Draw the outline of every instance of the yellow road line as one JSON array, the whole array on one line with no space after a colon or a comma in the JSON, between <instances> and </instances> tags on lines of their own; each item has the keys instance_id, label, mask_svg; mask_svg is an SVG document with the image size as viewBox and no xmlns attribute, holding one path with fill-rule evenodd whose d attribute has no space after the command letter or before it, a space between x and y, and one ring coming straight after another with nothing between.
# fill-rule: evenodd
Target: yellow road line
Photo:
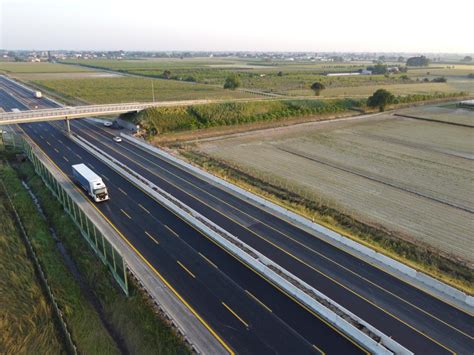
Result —
<instances>
[{"instance_id":1,"label":"yellow road line","mask_svg":"<svg viewBox=\"0 0 474 355\"><path fill-rule=\"evenodd\" d=\"M323 351L318 347L314 344L312 344L313 348L315 348L320 354L325 355L325 352Z\"/></svg>"},{"instance_id":2,"label":"yellow road line","mask_svg":"<svg viewBox=\"0 0 474 355\"><path fill-rule=\"evenodd\" d=\"M235 317L243 324L248 328L249 327L248 323L247 323L236 313L229 307L226 303L222 302L222 305Z\"/></svg>"},{"instance_id":3,"label":"yellow road line","mask_svg":"<svg viewBox=\"0 0 474 355\"><path fill-rule=\"evenodd\" d=\"M198 252L199 255L203 258L212 266L217 269L218 269L217 265L212 262L212 261L202 254L203 253Z\"/></svg>"},{"instance_id":4,"label":"yellow road line","mask_svg":"<svg viewBox=\"0 0 474 355\"><path fill-rule=\"evenodd\" d=\"M263 307L269 311L270 312L272 312L272 310L261 301L249 291L247 290L245 290L246 293L258 303Z\"/></svg>"},{"instance_id":5,"label":"yellow road line","mask_svg":"<svg viewBox=\"0 0 474 355\"><path fill-rule=\"evenodd\" d=\"M165 171L186 183L193 186L201 191L236 210L244 214L254 220L270 228L281 235L290 240L333 263L356 276L384 291L431 317L437 320L447 326L457 331L467 337L473 339L473 337L460 330L435 316L404 299L396 295L379 285L367 279L361 275L345 267L334 260L320 253L290 236L260 220L258 220L244 211L243 211L203 189L191 182L187 181L146 158L144 158L152 164ZM164 177L158 175L141 164L137 162L134 162L154 175L166 181L173 186L208 207L237 224L251 233L282 251L296 260L313 269L333 281L335 281L324 273L303 261L291 253L262 236L235 220L231 217L226 215L199 198L191 194ZM399 278L357 257L359 259L363 261L368 265L374 266L383 272L393 276L410 286L414 286ZM382 308L378 306L376 307L400 321L396 316ZM373 302L369 301L363 296L351 290L352 293L365 300L374 304ZM302 229L292 223L291 223L295 228ZM345 250L338 248L341 251L346 252ZM333 245L324 241L324 242L332 246ZM434 296L426 292L429 296ZM428 337L427 335L418 331L422 334ZM355 257L352 253L348 253ZM118 152L119 154L123 155L122 153Z\"/></svg>"},{"instance_id":6,"label":"yellow road line","mask_svg":"<svg viewBox=\"0 0 474 355\"><path fill-rule=\"evenodd\" d=\"M142 209L147 213L150 214L150 210L149 212L144 206L139 203L138 202L138 206Z\"/></svg>"},{"instance_id":7,"label":"yellow road line","mask_svg":"<svg viewBox=\"0 0 474 355\"><path fill-rule=\"evenodd\" d=\"M174 236L179 237L179 234L177 233L168 226L166 225L164 225L166 229L170 231Z\"/></svg>"},{"instance_id":8,"label":"yellow road line","mask_svg":"<svg viewBox=\"0 0 474 355\"><path fill-rule=\"evenodd\" d=\"M196 276L186 267L178 260L177 261L177 262L191 277L196 278Z\"/></svg>"},{"instance_id":9,"label":"yellow road line","mask_svg":"<svg viewBox=\"0 0 474 355\"><path fill-rule=\"evenodd\" d=\"M281 289L281 288L247 265L209 237L200 231L194 226L187 221L183 220L187 224L193 229L213 243L225 252L250 270L273 286L283 294L288 297L300 306L336 332L349 341L361 350L367 354L370 354L356 342L317 314L302 304L292 296ZM144 190L137 184L136 187L151 198L156 201L154 197ZM168 207L164 206L168 210L182 220L182 218L174 211ZM178 237L180 236L173 231L166 225L164 226Z\"/></svg>"},{"instance_id":10,"label":"yellow road line","mask_svg":"<svg viewBox=\"0 0 474 355\"><path fill-rule=\"evenodd\" d=\"M158 240L146 231L145 230L145 234L157 244L159 244Z\"/></svg>"},{"instance_id":11,"label":"yellow road line","mask_svg":"<svg viewBox=\"0 0 474 355\"><path fill-rule=\"evenodd\" d=\"M122 193L127 196L128 194L123 190L119 187L118 186L118 190Z\"/></svg>"},{"instance_id":12,"label":"yellow road line","mask_svg":"<svg viewBox=\"0 0 474 355\"><path fill-rule=\"evenodd\" d=\"M122 209L120 209L121 212L131 220L133 218L128 214Z\"/></svg>"},{"instance_id":13,"label":"yellow road line","mask_svg":"<svg viewBox=\"0 0 474 355\"><path fill-rule=\"evenodd\" d=\"M176 290L164 277L134 246L114 224L99 210L97 206L89 200L89 199L54 162L38 144L19 126L20 129L29 137L31 141L46 157L58 170L64 176L66 180L70 182L75 190L80 193L91 206L102 216L117 233L134 251L173 293L191 312L212 335L231 355L235 354L231 348L197 312Z\"/></svg>"}]
</instances>

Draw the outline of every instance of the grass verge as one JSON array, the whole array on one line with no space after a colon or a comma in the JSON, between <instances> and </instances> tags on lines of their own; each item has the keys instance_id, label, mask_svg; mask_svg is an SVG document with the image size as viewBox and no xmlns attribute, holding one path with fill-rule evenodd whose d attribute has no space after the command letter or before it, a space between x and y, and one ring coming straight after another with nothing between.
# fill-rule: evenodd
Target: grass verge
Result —
<instances>
[{"instance_id":1,"label":"grass verge","mask_svg":"<svg viewBox=\"0 0 474 355\"><path fill-rule=\"evenodd\" d=\"M179 153L188 160L213 174L224 178L228 181L295 212L358 242L440 280L469 294L474 295L474 271L463 265L438 254L427 247L414 244L404 240L398 235L379 226L371 226L321 203L304 197L280 187L269 183L229 165L225 162L196 151L180 149Z\"/></svg>"},{"instance_id":2,"label":"grass verge","mask_svg":"<svg viewBox=\"0 0 474 355\"><path fill-rule=\"evenodd\" d=\"M113 326L115 339L119 338L128 353L155 354L182 354L190 352L163 318L156 314L147 297L131 282L130 289L130 297L126 297L119 289L107 269L91 250L75 225L35 172L31 162L12 163L15 170L10 169L2 171L2 176L13 196L15 205L20 215L26 221L25 226L41 259L54 293L65 315L77 346L81 353L91 353L110 354L119 352L117 344L107 331L94 308L85 300L77 283L64 265L48 229L52 227L65 248L76 264L88 288L90 288L99 301L105 321ZM19 179L26 181L38 199L47 218L47 222L39 216L28 194L22 186Z\"/></svg>"},{"instance_id":3,"label":"grass verge","mask_svg":"<svg viewBox=\"0 0 474 355\"><path fill-rule=\"evenodd\" d=\"M116 345L103 326L101 321L94 309L87 301L82 294L80 287L63 262L62 257L57 249L49 227L47 223L38 212L30 196L21 184L20 180L16 173L11 167L4 165L0 172L0 176L10 194L13 203L18 213L46 275L48 283L59 306L64 315L73 340L80 352L87 353L101 353L108 354L119 353Z\"/></svg>"},{"instance_id":4,"label":"grass verge","mask_svg":"<svg viewBox=\"0 0 474 355\"><path fill-rule=\"evenodd\" d=\"M55 327L52 310L44 294L40 283L36 276L34 267L28 256L20 231L16 225L12 209L4 188L0 184L0 267L2 274L0 281L0 302L2 310L0 318L0 353L6 354L31 353L60 353L64 350L61 338ZM0 160L0 172L5 169L4 163Z\"/></svg>"}]
</instances>

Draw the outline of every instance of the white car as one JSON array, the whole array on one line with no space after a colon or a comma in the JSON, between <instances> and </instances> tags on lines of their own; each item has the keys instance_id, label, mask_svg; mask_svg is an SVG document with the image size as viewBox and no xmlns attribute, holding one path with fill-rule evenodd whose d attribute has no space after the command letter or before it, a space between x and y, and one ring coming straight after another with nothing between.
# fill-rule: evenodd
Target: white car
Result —
<instances>
[{"instance_id":1,"label":"white car","mask_svg":"<svg viewBox=\"0 0 474 355\"><path fill-rule=\"evenodd\" d=\"M111 127L113 123L109 121L106 121L102 124L106 127Z\"/></svg>"},{"instance_id":2,"label":"white car","mask_svg":"<svg viewBox=\"0 0 474 355\"><path fill-rule=\"evenodd\" d=\"M116 136L112 138L114 139L113 140L116 142L122 142L122 138L117 136Z\"/></svg>"}]
</instances>

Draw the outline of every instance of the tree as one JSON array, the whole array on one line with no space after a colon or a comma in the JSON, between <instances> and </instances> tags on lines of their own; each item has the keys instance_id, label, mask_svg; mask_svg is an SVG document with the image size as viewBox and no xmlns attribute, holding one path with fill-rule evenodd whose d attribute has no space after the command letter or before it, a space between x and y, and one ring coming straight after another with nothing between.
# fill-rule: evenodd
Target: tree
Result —
<instances>
[{"instance_id":1,"label":"tree","mask_svg":"<svg viewBox=\"0 0 474 355\"><path fill-rule=\"evenodd\" d=\"M281 71L280 70L277 74L277 76L282 77L283 76L283 72Z\"/></svg>"},{"instance_id":2,"label":"tree","mask_svg":"<svg viewBox=\"0 0 474 355\"><path fill-rule=\"evenodd\" d=\"M316 96L319 96L322 90L326 89L325 88L324 84L323 84L319 82L316 82L311 85L311 88L314 92Z\"/></svg>"},{"instance_id":3,"label":"tree","mask_svg":"<svg viewBox=\"0 0 474 355\"><path fill-rule=\"evenodd\" d=\"M444 77L439 77L432 79L432 82L439 83L443 83L447 82L447 79Z\"/></svg>"},{"instance_id":4,"label":"tree","mask_svg":"<svg viewBox=\"0 0 474 355\"><path fill-rule=\"evenodd\" d=\"M162 77L165 79L170 79L171 75L171 72L169 70L165 70L162 74Z\"/></svg>"},{"instance_id":5,"label":"tree","mask_svg":"<svg viewBox=\"0 0 474 355\"><path fill-rule=\"evenodd\" d=\"M226 79L224 85L224 89L229 89L234 90L241 86L241 82L239 76L238 76L235 74L230 74Z\"/></svg>"},{"instance_id":6,"label":"tree","mask_svg":"<svg viewBox=\"0 0 474 355\"><path fill-rule=\"evenodd\" d=\"M370 107L378 107L381 113L385 110L385 107L393 102L395 98L393 94L388 91L384 89L377 89L379 90L375 91L373 95L369 97L367 101L367 105Z\"/></svg>"},{"instance_id":7,"label":"tree","mask_svg":"<svg viewBox=\"0 0 474 355\"><path fill-rule=\"evenodd\" d=\"M429 59L424 56L421 56L417 57L412 57L407 59L406 65L409 66L425 66L429 65L430 61Z\"/></svg>"},{"instance_id":8,"label":"tree","mask_svg":"<svg viewBox=\"0 0 474 355\"><path fill-rule=\"evenodd\" d=\"M462 61L465 62L471 62L472 61L472 57L470 56L465 56Z\"/></svg>"},{"instance_id":9,"label":"tree","mask_svg":"<svg viewBox=\"0 0 474 355\"><path fill-rule=\"evenodd\" d=\"M387 73L387 65L385 65L380 63L373 66L368 66L367 69L368 70L372 72L372 74L379 74L381 75Z\"/></svg>"}]
</instances>

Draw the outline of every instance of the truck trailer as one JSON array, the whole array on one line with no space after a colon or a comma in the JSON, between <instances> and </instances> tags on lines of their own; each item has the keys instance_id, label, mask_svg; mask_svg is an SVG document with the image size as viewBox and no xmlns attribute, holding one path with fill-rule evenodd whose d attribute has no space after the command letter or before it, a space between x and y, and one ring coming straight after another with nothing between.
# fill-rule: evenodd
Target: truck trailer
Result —
<instances>
[{"instance_id":1,"label":"truck trailer","mask_svg":"<svg viewBox=\"0 0 474 355\"><path fill-rule=\"evenodd\" d=\"M87 193L93 198L95 202L100 202L104 201L109 200L109 197L107 189L101 177L96 174L84 164L75 164L77 165L72 165L72 169L74 178Z\"/></svg>"}]
</instances>

